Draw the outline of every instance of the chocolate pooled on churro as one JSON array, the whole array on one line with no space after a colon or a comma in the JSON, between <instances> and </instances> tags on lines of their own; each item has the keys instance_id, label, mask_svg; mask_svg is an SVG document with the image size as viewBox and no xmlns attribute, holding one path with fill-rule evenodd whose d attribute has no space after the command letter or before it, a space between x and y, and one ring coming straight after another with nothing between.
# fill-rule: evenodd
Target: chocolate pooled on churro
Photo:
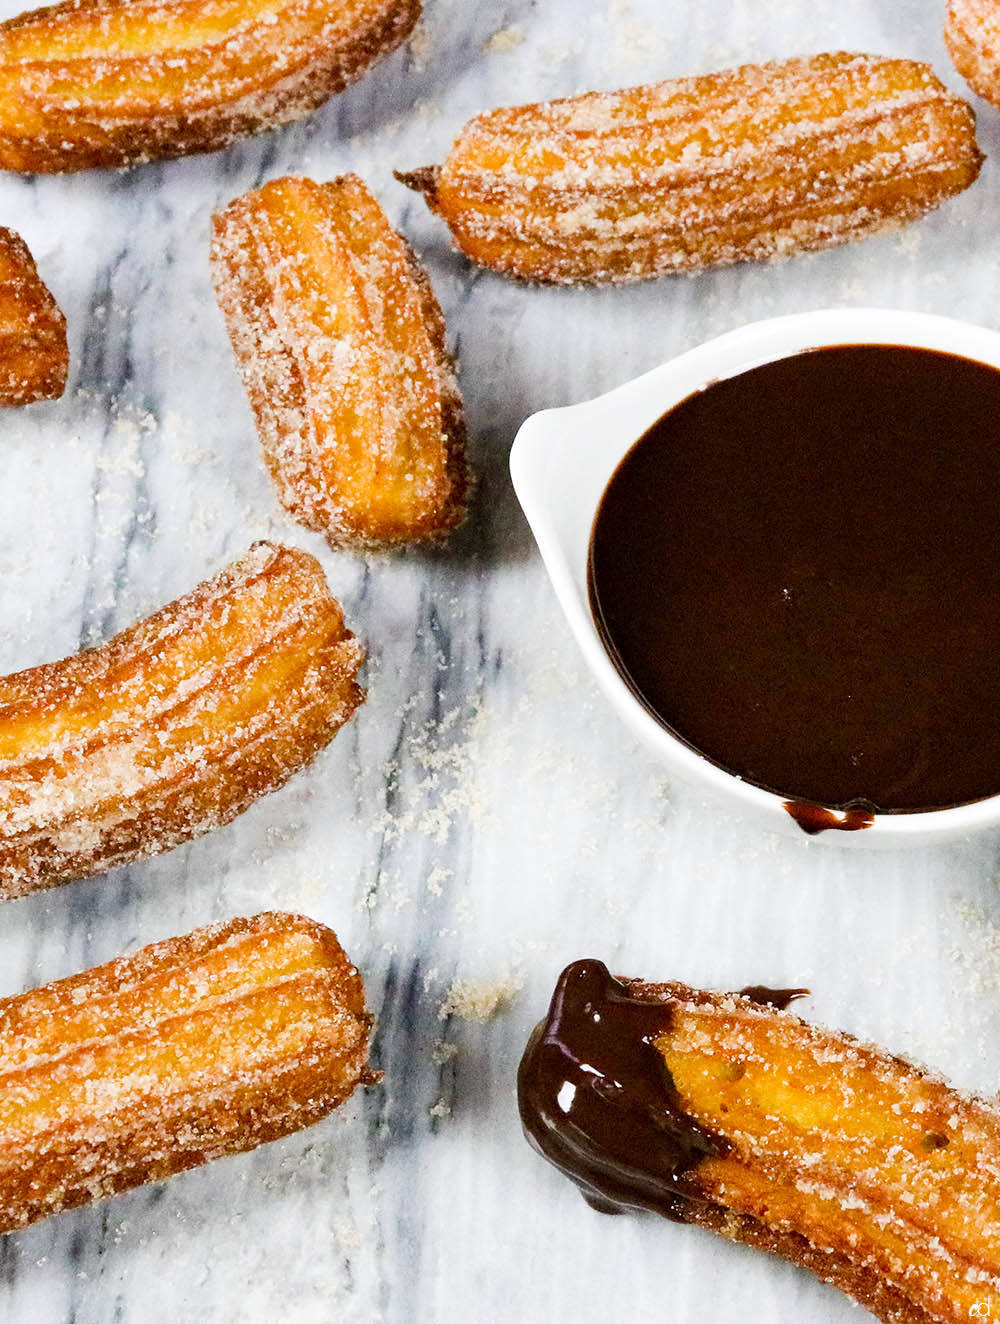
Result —
<instances>
[{"instance_id":1,"label":"chocolate pooled on churro","mask_svg":"<svg viewBox=\"0 0 1000 1324\"><path fill-rule=\"evenodd\" d=\"M783 1009L804 990L747 989L741 994L707 993L679 984L649 984L613 978L600 961L579 961L562 974L546 1020L537 1028L521 1063L518 1085L522 1122L533 1147L573 1180L597 1208L652 1210L790 1259L856 1299L887 1324L960 1324L983 1302L1000 1314L1000 1106L967 1095L885 1051L808 1024Z\"/></svg>"}]
</instances>

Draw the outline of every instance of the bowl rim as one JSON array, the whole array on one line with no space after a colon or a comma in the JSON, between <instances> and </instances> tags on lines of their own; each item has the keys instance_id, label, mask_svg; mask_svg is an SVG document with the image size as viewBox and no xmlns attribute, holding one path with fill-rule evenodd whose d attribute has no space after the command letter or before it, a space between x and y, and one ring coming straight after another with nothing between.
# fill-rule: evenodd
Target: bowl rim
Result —
<instances>
[{"instance_id":1,"label":"bowl rim","mask_svg":"<svg viewBox=\"0 0 1000 1324\"><path fill-rule=\"evenodd\" d=\"M592 524L603 492L619 462L650 425L694 391L764 364L811 350L835 345L884 344L936 350L961 356L1000 370L1000 332L953 318L902 309L828 308L770 318L746 324L693 347L645 373L591 400L530 415L518 431L509 457L514 490L526 516L558 600L588 666L628 727L679 775L792 825L784 797L751 783L713 763L656 720L633 693L610 658L592 617L587 589L587 562ZM968 804L913 812L877 813L865 833L823 833L838 840L862 837L867 842L954 837L1000 823L1000 793Z\"/></svg>"}]
</instances>

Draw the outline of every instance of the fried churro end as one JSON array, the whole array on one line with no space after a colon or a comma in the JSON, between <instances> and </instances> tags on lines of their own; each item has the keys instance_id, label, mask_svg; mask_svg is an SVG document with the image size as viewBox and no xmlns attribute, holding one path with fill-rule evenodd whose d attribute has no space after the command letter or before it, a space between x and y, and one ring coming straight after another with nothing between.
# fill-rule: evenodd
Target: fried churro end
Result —
<instances>
[{"instance_id":1,"label":"fried churro end","mask_svg":"<svg viewBox=\"0 0 1000 1324\"><path fill-rule=\"evenodd\" d=\"M431 211L438 211L438 203L437 198L442 168L438 166L418 167L411 171L393 171L396 180L412 191L421 194Z\"/></svg>"},{"instance_id":2,"label":"fried churro end","mask_svg":"<svg viewBox=\"0 0 1000 1324\"><path fill-rule=\"evenodd\" d=\"M58 398L64 393L69 367L69 357L65 318L55 299L40 277L34 260L26 244L16 232L0 226L0 406L17 406Z\"/></svg>"}]
</instances>

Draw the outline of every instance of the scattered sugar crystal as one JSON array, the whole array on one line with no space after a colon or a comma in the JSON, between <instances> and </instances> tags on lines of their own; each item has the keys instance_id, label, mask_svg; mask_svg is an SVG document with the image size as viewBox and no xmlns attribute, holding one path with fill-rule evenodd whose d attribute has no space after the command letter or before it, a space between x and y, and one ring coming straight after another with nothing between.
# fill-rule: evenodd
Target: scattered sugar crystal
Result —
<instances>
[{"instance_id":1,"label":"scattered sugar crystal","mask_svg":"<svg viewBox=\"0 0 1000 1324\"><path fill-rule=\"evenodd\" d=\"M467 1021L485 1023L511 1002L522 986L521 982L509 975L489 982L478 982L462 979L455 979L438 1010L439 1021L455 1017Z\"/></svg>"}]
</instances>

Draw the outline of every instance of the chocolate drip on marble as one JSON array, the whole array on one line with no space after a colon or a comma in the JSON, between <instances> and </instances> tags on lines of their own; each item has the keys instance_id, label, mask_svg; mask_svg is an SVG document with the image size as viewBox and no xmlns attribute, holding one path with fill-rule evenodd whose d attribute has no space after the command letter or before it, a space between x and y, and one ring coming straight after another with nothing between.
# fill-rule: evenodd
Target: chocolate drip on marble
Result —
<instances>
[{"instance_id":1,"label":"chocolate drip on marble","mask_svg":"<svg viewBox=\"0 0 1000 1324\"><path fill-rule=\"evenodd\" d=\"M795 1001L809 995L810 990L805 988L791 988L777 989L762 985L750 985L739 990L739 995L760 1006L770 1007L783 1012Z\"/></svg>"}]
</instances>

